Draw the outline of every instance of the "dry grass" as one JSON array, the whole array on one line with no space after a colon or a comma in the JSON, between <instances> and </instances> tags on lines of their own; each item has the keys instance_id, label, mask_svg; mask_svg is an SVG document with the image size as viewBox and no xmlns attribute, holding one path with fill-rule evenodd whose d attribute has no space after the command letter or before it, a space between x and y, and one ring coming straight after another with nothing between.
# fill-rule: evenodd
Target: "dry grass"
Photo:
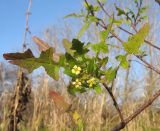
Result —
<instances>
[{"instance_id":1,"label":"dry grass","mask_svg":"<svg viewBox=\"0 0 160 131\"><path fill-rule=\"evenodd\" d=\"M119 120L118 116L115 111L111 101L109 101L108 96L105 91L101 94L97 94L92 92L90 92L80 95L80 94L76 97L70 96L65 88L67 88L64 84L60 84L57 89L57 83L53 81L51 82L48 78L44 77L40 77L39 80L41 82L40 86L36 87L32 87L32 95L26 111L24 112L23 117L24 120L18 124L20 131L65 131L78 130L77 126L74 121L72 117L73 111L67 112L62 111L55 105L53 100L48 96L49 89L53 89L58 92L60 92L67 102L72 104L72 108L77 111L80 115L83 122L83 130L88 131L107 131L111 129ZM160 124L159 117L160 119L160 114L151 108L146 110L139 116L128 125L123 131L160 131ZM3 92L0 99L1 105L1 111L0 130L7 131L9 119L8 115L10 111L11 101L13 93L9 92ZM126 117L128 115L142 103L144 99L139 102L131 100L126 103L122 104L123 113ZM64 83L61 79L60 83Z\"/></svg>"}]
</instances>

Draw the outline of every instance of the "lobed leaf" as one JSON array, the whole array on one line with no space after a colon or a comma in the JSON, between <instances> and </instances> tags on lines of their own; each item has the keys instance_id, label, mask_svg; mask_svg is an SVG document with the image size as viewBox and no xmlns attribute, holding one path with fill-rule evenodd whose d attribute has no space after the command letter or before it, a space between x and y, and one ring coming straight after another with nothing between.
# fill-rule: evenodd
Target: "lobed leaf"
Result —
<instances>
[{"instance_id":1,"label":"lobed leaf","mask_svg":"<svg viewBox=\"0 0 160 131\"><path fill-rule=\"evenodd\" d=\"M115 79L116 77L117 72L117 68L113 69L112 68L111 66L107 71L106 69L105 76L105 77L108 83L109 83Z\"/></svg>"},{"instance_id":2,"label":"lobed leaf","mask_svg":"<svg viewBox=\"0 0 160 131\"><path fill-rule=\"evenodd\" d=\"M93 22L97 22L99 20L97 18L93 16L89 16L88 21L85 22L85 23L79 32L77 36L78 39L80 39L84 33L90 26Z\"/></svg>"},{"instance_id":3,"label":"lobed leaf","mask_svg":"<svg viewBox=\"0 0 160 131\"><path fill-rule=\"evenodd\" d=\"M40 51L45 51L51 47L49 46L48 43L45 42L36 36L33 36L32 39L38 46Z\"/></svg>"},{"instance_id":4,"label":"lobed leaf","mask_svg":"<svg viewBox=\"0 0 160 131\"><path fill-rule=\"evenodd\" d=\"M129 66L129 64L127 60L127 55L120 55L115 58L119 61L120 61L120 65L125 69L127 69Z\"/></svg>"},{"instance_id":5,"label":"lobed leaf","mask_svg":"<svg viewBox=\"0 0 160 131\"><path fill-rule=\"evenodd\" d=\"M83 17L84 15L74 13L70 13L72 14L69 14L64 17L65 19L70 17L77 18Z\"/></svg>"},{"instance_id":6,"label":"lobed leaf","mask_svg":"<svg viewBox=\"0 0 160 131\"><path fill-rule=\"evenodd\" d=\"M60 95L56 92L52 90L49 90L49 94L50 98L52 98L54 100L55 104L56 105L58 109L60 109L66 112L67 111L70 109L71 105L65 101L63 96Z\"/></svg>"},{"instance_id":7,"label":"lobed leaf","mask_svg":"<svg viewBox=\"0 0 160 131\"><path fill-rule=\"evenodd\" d=\"M102 42L99 42L101 43L91 45L92 50L96 52L97 53L103 52L104 53L108 53L108 47L106 43Z\"/></svg>"},{"instance_id":8,"label":"lobed leaf","mask_svg":"<svg viewBox=\"0 0 160 131\"><path fill-rule=\"evenodd\" d=\"M101 86L99 84L95 86L94 89L96 92L97 93L101 93L102 91Z\"/></svg>"},{"instance_id":9,"label":"lobed leaf","mask_svg":"<svg viewBox=\"0 0 160 131\"><path fill-rule=\"evenodd\" d=\"M112 18L112 22L109 24L108 25L106 30L100 32L100 39L102 42L106 42L105 41L107 38L112 28L112 25L114 20Z\"/></svg>"},{"instance_id":10,"label":"lobed leaf","mask_svg":"<svg viewBox=\"0 0 160 131\"><path fill-rule=\"evenodd\" d=\"M13 60L20 59L29 58L33 58L34 57L31 50L29 49L23 53L9 53L3 54L3 57L7 60Z\"/></svg>"},{"instance_id":11,"label":"lobed leaf","mask_svg":"<svg viewBox=\"0 0 160 131\"><path fill-rule=\"evenodd\" d=\"M135 35L131 36L131 38L127 41L129 42L125 42L123 45L125 50L128 54L134 54L136 55L142 52L139 50L139 49L144 42L145 37L148 35L150 27L149 23L145 24Z\"/></svg>"},{"instance_id":12,"label":"lobed leaf","mask_svg":"<svg viewBox=\"0 0 160 131\"><path fill-rule=\"evenodd\" d=\"M75 50L73 50L71 49L72 45L72 43L66 39L63 39L63 45L67 53L69 53L72 57L74 54Z\"/></svg>"},{"instance_id":13,"label":"lobed leaf","mask_svg":"<svg viewBox=\"0 0 160 131\"><path fill-rule=\"evenodd\" d=\"M99 63L101 67L106 65L108 62L109 57L104 57L106 58L100 59Z\"/></svg>"},{"instance_id":14,"label":"lobed leaf","mask_svg":"<svg viewBox=\"0 0 160 131\"><path fill-rule=\"evenodd\" d=\"M73 39L72 42L72 48L71 49L76 51L77 54L81 55L87 53L89 50L86 48L84 48L84 43L83 43L77 39Z\"/></svg>"},{"instance_id":15,"label":"lobed leaf","mask_svg":"<svg viewBox=\"0 0 160 131\"><path fill-rule=\"evenodd\" d=\"M4 54L4 58L6 58L6 59L11 61L8 61L12 64L17 65L28 70L29 72L30 73L41 66L42 66L46 69L45 70L49 76L50 76L56 80L60 79L59 78L59 65L54 63L53 58L54 49L52 48L47 49L46 51L42 51L39 58L35 58L32 53L30 49L29 49L23 53L12 53Z\"/></svg>"}]
</instances>

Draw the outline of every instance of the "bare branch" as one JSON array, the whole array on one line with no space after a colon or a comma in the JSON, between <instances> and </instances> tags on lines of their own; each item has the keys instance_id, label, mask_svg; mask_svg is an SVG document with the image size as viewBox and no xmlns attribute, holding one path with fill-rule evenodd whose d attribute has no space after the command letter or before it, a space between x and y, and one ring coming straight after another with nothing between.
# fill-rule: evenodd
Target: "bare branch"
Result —
<instances>
[{"instance_id":1,"label":"bare branch","mask_svg":"<svg viewBox=\"0 0 160 131\"><path fill-rule=\"evenodd\" d=\"M31 34L30 30L29 29L29 23L28 25L29 21L29 17L31 13L30 12L32 4L32 0L29 0L29 3L28 8L26 14L26 24L24 33L23 46L23 50L27 49L26 48L26 43L27 33Z\"/></svg>"},{"instance_id":2,"label":"bare branch","mask_svg":"<svg viewBox=\"0 0 160 131\"><path fill-rule=\"evenodd\" d=\"M136 110L130 115L125 119L124 118L124 122L121 122L110 131L118 131L122 129L132 120L137 116L148 107L160 96L160 90L158 90L150 99L144 102L144 104L143 104Z\"/></svg>"},{"instance_id":3,"label":"bare branch","mask_svg":"<svg viewBox=\"0 0 160 131\"><path fill-rule=\"evenodd\" d=\"M115 107L120 117L121 121L121 123L124 123L124 119L122 113L116 100L110 88L104 83L103 84L103 85L108 92L112 99Z\"/></svg>"}]
</instances>

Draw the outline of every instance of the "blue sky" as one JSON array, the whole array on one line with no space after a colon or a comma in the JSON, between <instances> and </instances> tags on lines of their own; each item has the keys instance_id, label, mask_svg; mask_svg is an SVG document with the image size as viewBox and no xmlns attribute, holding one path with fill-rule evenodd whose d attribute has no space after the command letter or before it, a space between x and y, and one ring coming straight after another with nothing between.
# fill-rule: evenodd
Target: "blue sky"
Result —
<instances>
[{"instance_id":1,"label":"blue sky","mask_svg":"<svg viewBox=\"0 0 160 131\"><path fill-rule=\"evenodd\" d=\"M0 9L0 57L0 61L4 61L2 54L7 52L11 52L20 51L22 48L23 36L25 28L25 13L28 7L29 0L1 0ZM82 4L82 0L33 0L32 4L31 13L32 13L29 19L29 24L32 34L37 34L47 27L50 26L54 25L58 25L59 21L63 22L63 17L68 14L74 12L78 12L80 9Z\"/></svg>"}]
</instances>

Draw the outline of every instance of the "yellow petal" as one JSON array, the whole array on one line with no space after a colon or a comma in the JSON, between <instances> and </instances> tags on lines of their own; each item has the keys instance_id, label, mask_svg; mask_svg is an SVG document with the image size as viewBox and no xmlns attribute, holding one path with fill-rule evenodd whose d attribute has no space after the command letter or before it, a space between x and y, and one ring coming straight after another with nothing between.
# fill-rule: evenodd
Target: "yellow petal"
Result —
<instances>
[{"instance_id":1,"label":"yellow petal","mask_svg":"<svg viewBox=\"0 0 160 131\"><path fill-rule=\"evenodd\" d=\"M89 87L92 87L92 84L90 84Z\"/></svg>"},{"instance_id":2,"label":"yellow petal","mask_svg":"<svg viewBox=\"0 0 160 131\"><path fill-rule=\"evenodd\" d=\"M76 71L75 75L76 74L77 76L80 72L81 71Z\"/></svg>"},{"instance_id":3,"label":"yellow petal","mask_svg":"<svg viewBox=\"0 0 160 131\"><path fill-rule=\"evenodd\" d=\"M73 114L73 118L76 122L79 118L80 120L80 116L76 110Z\"/></svg>"},{"instance_id":4,"label":"yellow petal","mask_svg":"<svg viewBox=\"0 0 160 131\"><path fill-rule=\"evenodd\" d=\"M82 68L78 67L78 70L81 71L81 69Z\"/></svg>"},{"instance_id":5,"label":"yellow petal","mask_svg":"<svg viewBox=\"0 0 160 131\"><path fill-rule=\"evenodd\" d=\"M80 86L78 85L74 86L77 88Z\"/></svg>"},{"instance_id":6,"label":"yellow petal","mask_svg":"<svg viewBox=\"0 0 160 131\"><path fill-rule=\"evenodd\" d=\"M77 65L76 65L72 68L76 69L77 67Z\"/></svg>"},{"instance_id":7,"label":"yellow petal","mask_svg":"<svg viewBox=\"0 0 160 131\"><path fill-rule=\"evenodd\" d=\"M72 73L76 74L75 73L75 70L73 69L72 68Z\"/></svg>"},{"instance_id":8,"label":"yellow petal","mask_svg":"<svg viewBox=\"0 0 160 131\"><path fill-rule=\"evenodd\" d=\"M75 83L77 82L72 82L73 85L77 84Z\"/></svg>"}]
</instances>

